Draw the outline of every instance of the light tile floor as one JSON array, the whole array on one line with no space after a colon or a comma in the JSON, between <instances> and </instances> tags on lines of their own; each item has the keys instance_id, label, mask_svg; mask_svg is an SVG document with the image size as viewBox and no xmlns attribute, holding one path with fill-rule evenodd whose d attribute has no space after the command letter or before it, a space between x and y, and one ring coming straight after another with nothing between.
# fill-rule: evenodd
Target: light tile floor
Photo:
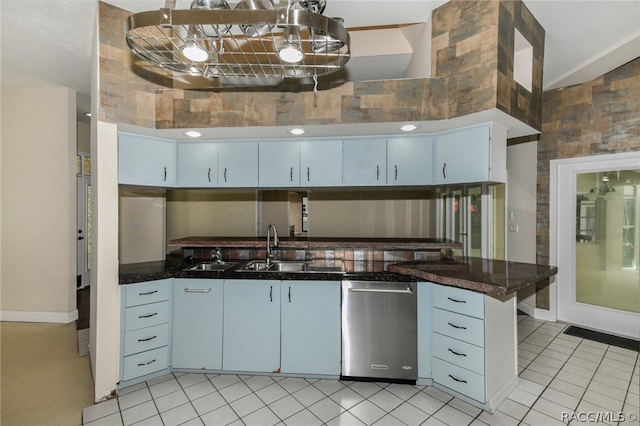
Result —
<instances>
[{"instance_id":1,"label":"light tile floor","mask_svg":"<svg viewBox=\"0 0 640 426\"><path fill-rule=\"evenodd\" d=\"M521 314L518 318L519 354L518 362L520 385L493 415L431 387L391 384L258 376L203 374L171 374L121 390L117 398L88 407L83 410L83 421L86 426L110 425L214 425L252 426L274 425L299 426L330 425L395 425L402 426L425 425L529 425L533 426L544 425L592 423L597 420L610 425L639 425L640 387L639 358L637 352L561 334L566 324L543 322ZM635 421L623 416L631 413Z\"/></svg>"}]
</instances>

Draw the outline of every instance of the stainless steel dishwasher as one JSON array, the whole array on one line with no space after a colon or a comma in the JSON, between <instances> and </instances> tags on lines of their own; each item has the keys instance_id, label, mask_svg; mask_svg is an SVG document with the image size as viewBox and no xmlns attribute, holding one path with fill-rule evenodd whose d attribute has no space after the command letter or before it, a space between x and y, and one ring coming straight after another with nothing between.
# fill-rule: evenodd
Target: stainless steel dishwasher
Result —
<instances>
[{"instance_id":1,"label":"stainless steel dishwasher","mask_svg":"<svg viewBox=\"0 0 640 426\"><path fill-rule=\"evenodd\" d=\"M416 282L351 281L342 281L342 374L343 378L364 379L381 379L391 381L414 382L417 378L417 305Z\"/></svg>"}]
</instances>

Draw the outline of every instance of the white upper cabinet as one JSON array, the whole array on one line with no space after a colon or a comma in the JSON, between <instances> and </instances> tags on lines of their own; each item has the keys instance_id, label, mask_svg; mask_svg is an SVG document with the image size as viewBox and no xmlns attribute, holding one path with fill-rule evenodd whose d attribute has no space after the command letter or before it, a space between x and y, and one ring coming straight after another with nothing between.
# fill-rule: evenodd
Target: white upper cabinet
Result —
<instances>
[{"instance_id":1,"label":"white upper cabinet","mask_svg":"<svg viewBox=\"0 0 640 426\"><path fill-rule=\"evenodd\" d=\"M119 133L118 138L118 183L123 184L163 187L174 187L176 183L176 152L175 141L126 133Z\"/></svg>"},{"instance_id":2,"label":"white upper cabinet","mask_svg":"<svg viewBox=\"0 0 640 426\"><path fill-rule=\"evenodd\" d=\"M301 186L318 187L342 186L342 140L307 140L300 142L300 181Z\"/></svg>"},{"instance_id":3,"label":"white upper cabinet","mask_svg":"<svg viewBox=\"0 0 640 426\"><path fill-rule=\"evenodd\" d=\"M424 186L487 182L506 183L506 152L507 128L495 123L485 123L438 133L391 137L354 137L343 140L335 139L282 140L264 141L176 141L119 132L119 183L124 184L163 187L198 188L245 188L344 187Z\"/></svg>"},{"instance_id":4,"label":"white upper cabinet","mask_svg":"<svg viewBox=\"0 0 640 426\"><path fill-rule=\"evenodd\" d=\"M434 135L419 135L421 136L399 137L395 137L387 139L387 185L432 185L433 145Z\"/></svg>"},{"instance_id":5,"label":"white upper cabinet","mask_svg":"<svg viewBox=\"0 0 640 426\"><path fill-rule=\"evenodd\" d=\"M436 138L434 180L436 184L444 184L482 182L506 182L506 129L496 124L484 124L476 126L439 133Z\"/></svg>"},{"instance_id":6,"label":"white upper cabinet","mask_svg":"<svg viewBox=\"0 0 640 426\"><path fill-rule=\"evenodd\" d=\"M347 139L343 141L343 185L348 186L375 186L386 185L387 178L386 175L386 149L387 144L386 139L366 138L362 139Z\"/></svg>"},{"instance_id":7,"label":"white upper cabinet","mask_svg":"<svg viewBox=\"0 0 640 426\"><path fill-rule=\"evenodd\" d=\"M230 141L218 143L218 187L258 187L258 143L254 141Z\"/></svg>"},{"instance_id":8,"label":"white upper cabinet","mask_svg":"<svg viewBox=\"0 0 640 426\"><path fill-rule=\"evenodd\" d=\"M178 173L177 186L185 188L194 187L217 187L218 173L217 168L218 164L217 151L218 147L215 142L199 142L195 143L185 142L177 142L177 149Z\"/></svg>"},{"instance_id":9,"label":"white upper cabinet","mask_svg":"<svg viewBox=\"0 0 640 426\"><path fill-rule=\"evenodd\" d=\"M296 187L300 185L300 144L296 141L267 141L263 142L259 142L259 187Z\"/></svg>"}]
</instances>

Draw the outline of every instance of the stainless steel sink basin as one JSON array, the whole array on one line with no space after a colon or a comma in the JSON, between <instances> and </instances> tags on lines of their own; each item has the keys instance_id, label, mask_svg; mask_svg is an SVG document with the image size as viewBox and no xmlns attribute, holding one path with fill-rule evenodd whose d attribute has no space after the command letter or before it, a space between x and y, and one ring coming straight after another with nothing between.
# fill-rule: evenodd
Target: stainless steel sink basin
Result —
<instances>
[{"instance_id":1,"label":"stainless steel sink basin","mask_svg":"<svg viewBox=\"0 0 640 426\"><path fill-rule=\"evenodd\" d=\"M227 262L221 261L219 262L202 262L190 267L186 268L185 267L185 271L201 271L205 272L212 271L224 271L233 267L238 263L236 262Z\"/></svg>"},{"instance_id":2,"label":"stainless steel sink basin","mask_svg":"<svg viewBox=\"0 0 640 426\"><path fill-rule=\"evenodd\" d=\"M311 265L310 262L300 261L292 261L274 260L268 263L266 261L258 260L254 260L249 262L238 271L269 272L316 273L341 273L343 272L341 267L328 267Z\"/></svg>"}]
</instances>

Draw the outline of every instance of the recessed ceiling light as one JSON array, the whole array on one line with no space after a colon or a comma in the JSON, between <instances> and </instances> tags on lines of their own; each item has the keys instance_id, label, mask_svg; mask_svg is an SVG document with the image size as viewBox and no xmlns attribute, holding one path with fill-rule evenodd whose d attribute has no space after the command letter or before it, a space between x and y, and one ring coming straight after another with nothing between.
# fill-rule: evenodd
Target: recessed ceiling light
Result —
<instances>
[{"instance_id":1,"label":"recessed ceiling light","mask_svg":"<svg viewBox=\"0 0 640 426\"><path fill-rule=\"evenodd\" d=\"M400 129L401 131L410 132L415 130L419 127L413 124L406 124L400 127Z\"/></svg>"},{"instance_id":2,"label":"recessed ceiling light","mask_svg":"<svg viewBox=\"0 0 640 426\"><path fill-rule=\"evenodd\" d=\"M195 131L187 131L183 133L185 134L185 135L193 138L197 138L202 136L203 135L199 132Z\"/></svg>"},{"instance_id":3,"label":"recessed ceiling light","mask_svg":"<svg viewBox=\"0 0 640 426\"><path fill-rule=\"evenodd\" d=\"M293 128L295 129L290 129L288 132L294 135L301 135L307 132L303 129L299 128Z\"/></svg>"}]
</instances>

